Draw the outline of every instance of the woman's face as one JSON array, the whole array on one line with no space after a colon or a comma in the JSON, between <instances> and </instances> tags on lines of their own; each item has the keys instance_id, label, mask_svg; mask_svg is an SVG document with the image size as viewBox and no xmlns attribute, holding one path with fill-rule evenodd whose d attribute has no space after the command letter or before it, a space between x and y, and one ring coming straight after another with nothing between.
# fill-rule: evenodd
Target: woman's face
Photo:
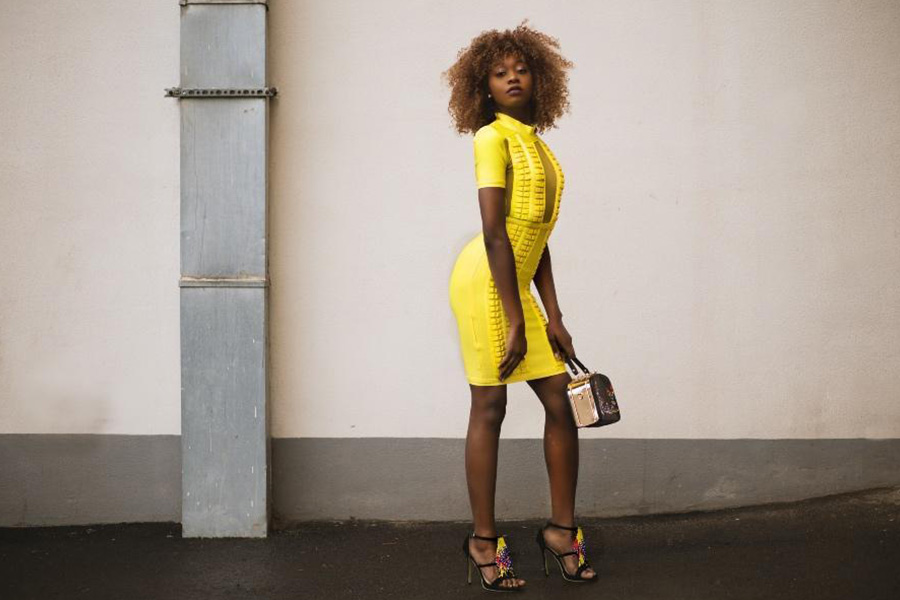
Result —
<instances>
[{"instance_id":1,"label":"woman's face","mask_svg":"<svg viewBox=\"0 0 900 600\"><path fill-rule=\"evenodd\" d=\"M494 65L488 76L489 91L496 104L505 108L517 108L526 106L530 102L533 89L533 79L531 71L526 63L518 56L507 56L503 61Z\"/></svg>"}]
</instances>

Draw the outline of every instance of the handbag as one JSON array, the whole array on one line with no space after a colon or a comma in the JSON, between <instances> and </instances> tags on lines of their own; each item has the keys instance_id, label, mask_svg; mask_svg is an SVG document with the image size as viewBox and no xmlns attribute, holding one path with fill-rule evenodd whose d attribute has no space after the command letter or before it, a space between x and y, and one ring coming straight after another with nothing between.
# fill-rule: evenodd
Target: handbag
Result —
<instances>
[{"instance_id":1,"label":"handbag","mask_svg":"<svg viewBox=\"0 0 900 600\"><path fill-rule=\"evenodd\" d=\"M578 428L602 426L618 422L621 417L617 401L611 381L607 376L598 372L591 372L574 356L565 360L567 364L573 373L573 378L567 385L567 394L575 422ZM573 361L580 367L582 372L578 373Z\"/></svg>"}]
</instances>

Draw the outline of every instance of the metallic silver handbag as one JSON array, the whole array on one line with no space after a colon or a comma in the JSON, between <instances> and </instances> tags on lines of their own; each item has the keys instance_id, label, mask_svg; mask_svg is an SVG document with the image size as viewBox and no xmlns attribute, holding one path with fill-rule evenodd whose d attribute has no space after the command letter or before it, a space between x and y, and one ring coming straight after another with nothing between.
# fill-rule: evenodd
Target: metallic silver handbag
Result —
<instances>
[{"instance_id":1,"label":"metallic silver handbag","mask_svg":"<svg viewBox=\"0 0 900 600\"><path fill-rule=\"evenodd\" d=\"M574 356L565 361L573 373L573 379L568 383L567 392L574 419L577 427L597 427L614 423L620 420L620 413L613 387L610 380L607 376L597 372L591 372ZM573 360L581 369L581 374L575 367Z\"/></svg>"}]
</instances>

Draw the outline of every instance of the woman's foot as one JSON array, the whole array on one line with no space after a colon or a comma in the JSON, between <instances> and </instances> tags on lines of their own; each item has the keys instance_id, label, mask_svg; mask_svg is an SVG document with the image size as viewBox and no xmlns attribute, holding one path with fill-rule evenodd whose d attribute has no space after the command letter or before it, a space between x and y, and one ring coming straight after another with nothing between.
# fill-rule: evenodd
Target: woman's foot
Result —
<instances>
[{"instance_id":1,"label":"woman's foot","mask_svg":"<svg viewBox=\"0 0 900 600\"><path fill-rule=\"evenodd\" d=\"M573 550L573 543L575 540L576 532L560 529L553 527L546 527L543 531L544 540L547 546L558 554ZM578 566L578 557L576 553L561 557L567 573L568 572L572 577L577 570ZM591 579L597 576L595 571L590 567L583 570L581 574L581 578L586 579Z\"/></svg>"},{"instance_id":2,"label":"woman's foot","mask_svg":"<svg viewBox=\"0 0 900 600\"><path fill-rule=\"evenodd\" d=\"M478 564L482 564L491 562L495 559L497 541L482 540L469 536L468 542L469 546L469 552ZM485 579L489 585L498 577L499 572L495 563L494 565L480 567ZM525 580L517 577L502 580L499 585L505 587L517 588L525 585Z\"/></svg>"}]
</instances>

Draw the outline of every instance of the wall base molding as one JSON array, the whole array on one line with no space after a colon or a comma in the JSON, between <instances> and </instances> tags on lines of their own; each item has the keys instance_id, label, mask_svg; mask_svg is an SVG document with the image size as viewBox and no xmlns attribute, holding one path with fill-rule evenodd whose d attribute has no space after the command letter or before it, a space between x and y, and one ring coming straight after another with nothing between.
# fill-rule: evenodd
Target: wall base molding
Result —
<instances>
[{"instance_id":1,"label":"wall base molding","mask_svg":"<svg viewBox=\"0 0 900 600\"><path fill-rule=\"evenodd\" d=\"M577 515L604 517L704 510L787 501L900 484L900 439L869 440L865 439L581 439ZM72 434L0 434L0 526L38 526L128 522L181 521L181 436L78 435ZM328 519L467 520L470 516L464 468L464 440L443 438L276 438L272 440L273 509L275 522ZM501 439L495 513L500 520L540 518L549 514L549 493L541 439Z\"/></svg>"}]
</instances>

